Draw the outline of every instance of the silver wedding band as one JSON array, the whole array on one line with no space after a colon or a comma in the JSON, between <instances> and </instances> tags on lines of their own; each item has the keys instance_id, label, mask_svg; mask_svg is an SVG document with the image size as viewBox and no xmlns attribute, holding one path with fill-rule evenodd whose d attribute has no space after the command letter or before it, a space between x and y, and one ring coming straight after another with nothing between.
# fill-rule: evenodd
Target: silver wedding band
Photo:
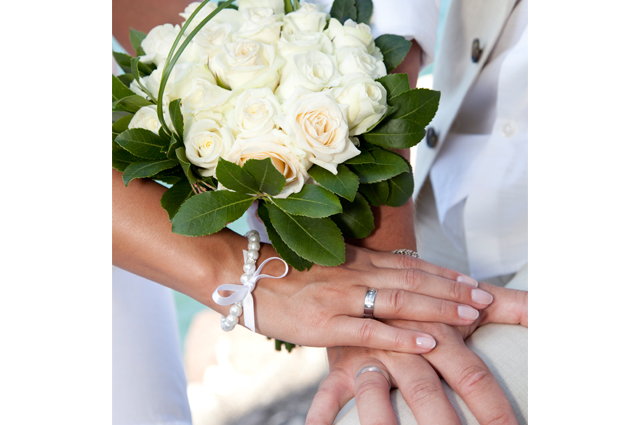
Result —
<instances>
[{"instance_id":1,"label":"silver wedding band","mask_svg":"<svg viewBox=\"0 0 638 425\"><path fill-rule=\"evenodd\" d=\"M364 308L363 317L366 318L373 318L373 312L375 300L377 292L377 290L372 288L371 288L367 290L366 296L364 302Z\"/></svg>"},{"instance_id":2,"label":"silver wedding band","mask_svg":"<svg viewBox=\"0 0 638 425\"><path fill-rule=\"evenodd\" d=\"M389 388L392 388L391 382L390 378L386 372L378 367L374 366L367 366L358 371L358 372L355 377L355 381L362 374L366 372L375 372L379 373L385 377L388 382Z\"/></svg>"}]
</instances>

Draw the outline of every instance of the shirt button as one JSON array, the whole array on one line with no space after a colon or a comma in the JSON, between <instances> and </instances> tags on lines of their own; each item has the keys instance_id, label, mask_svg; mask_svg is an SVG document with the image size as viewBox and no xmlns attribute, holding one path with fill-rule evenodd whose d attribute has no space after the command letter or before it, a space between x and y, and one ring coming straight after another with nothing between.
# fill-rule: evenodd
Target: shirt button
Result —
<instances>
[{"instance_id":1,"label":"shirt button","mask_svg":"<svg viewBox=\"0 0 638 425\"><path fill-rule=\"evenodd\" d=\"M431 148L435 147L438 141L438 136L436 132L432 127L428 127L426 134L426 141L427 145Z\"/></svg>"},{"instance_id":2,"label":"shirt button","mask_svg":"<svg viewBox=\"0 0 638 425\"><path fill-rule=\"evenodd\" d=\"M483 50L480 46L480 42L478 38L475 38L472 43L471 56L472 62L476 63L480 60Z\"/></svg>"},{"instance_id":3,"label":"shirt button","mask_svg":"<svg viewBox=\"0 0 638 425\"><path fill-rule=\"evenodd\" d=\"M501 133L503 137L508 138L512 137L516 132L517 131L516 124L512 121L506 121L502 124L501 129Z\"/></svg>"}]
</instances>

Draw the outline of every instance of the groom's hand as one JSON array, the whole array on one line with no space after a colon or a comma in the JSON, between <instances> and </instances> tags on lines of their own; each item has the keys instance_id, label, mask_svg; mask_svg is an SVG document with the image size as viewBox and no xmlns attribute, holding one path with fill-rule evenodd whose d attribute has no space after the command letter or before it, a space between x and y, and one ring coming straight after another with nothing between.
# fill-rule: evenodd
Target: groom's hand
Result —
<instances>
[{"instance_id":1,"label":"groom's hand","mask_svg":"<svg viewBox=\"0 0 638 425\"><path fill-rule=\"evenodd\" d=\"M378 419L383 417L382 423L392 424L396 422L389 400L388 387L380 373L366 373L353 380L360 369L367 366L377 366L388 373L394 386L399 389L419 424L427 422L427 418L438 417L441 423L456 424L460 422L443 391L436 370L464 401L480 423L517 424L515 416L507 398L489 369L481 359L465 345L464 340L479 326L489 323L522 324L527 327L527 292L507 289L481 283L481 288L494 294L495 302L482 312L480 318L470 326L455 327L436 323L422 323L396 320L388 322L395 326L432 333L439 342L435 350L421 356L347 347L329 349L330 373L319 389L308 415L307 424L332 424L340 409L354 396L356 400L361 424L379 423Z\"/></svg>"}]
</instances>

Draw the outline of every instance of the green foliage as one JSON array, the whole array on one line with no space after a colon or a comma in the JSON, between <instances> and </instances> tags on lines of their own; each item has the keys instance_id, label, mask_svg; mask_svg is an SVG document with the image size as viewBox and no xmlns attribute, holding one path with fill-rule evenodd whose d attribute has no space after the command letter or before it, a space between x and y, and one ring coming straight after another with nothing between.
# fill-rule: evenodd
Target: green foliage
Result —
<instances>
[{"instance_id":1,"label":"green foliage","mask_svg":"<svg viewBox=\"0 0 638 425\"><path fill-rule=\"evenodd\" d=\"M116 62L122 69L125 73L130 73L131 71L131 60L134 58L129 55L124 53L113 51L112 53L114 58Z\"/></svg>"},{"instance_id":2,"label":"green foliage","mask_svg":"<svg viewBox=\"0 0 638 425\"><path fill-rule=\"evenodd\" d=\"M223 186L234 191L247 194L255 194L259 193L259 187L253 176L243 169L238 165L220 158L215 173L218 180Z\"/></svg>"},{"instance_id":3,"label":"green foliage","mask_svg":"<svg viewBox=\"0 0 638 425\"><path fill-rule=\"evenodd\" d=\"M346 200L342 200L343 213L330 217L343 233L344 237L351 239L357 239L364 238L370 235L375 228L374 223L374 218L371 210L367 202L361 194L357 194L354 201L350 202Z\"/></svg>"},{"instance_id":4,"label":"green foliage","mask_svg":"<svg viewBox=\"0 0 638 425\"><path fill-rule=\"evenodd\" d=\"M177 99L170 102L169 107L169 114L174 127L177 134L180 140L184 140L184 124L183 117L180 106L181 99Z\"/></svg>"},{"instance_id":5,"label":"green foliage","mask_svg":"<svg viewBox=\"0 0 638 425\"><path fill-rule=\"evenodd\" d=\"M403 93L393 98L393 103L396 105L390 118L394 120L397 119L403 119L413 121L423 128L427 126L435 115L438 108L440 97L440 92L423 88L419 89L414 89Z\"/></svg>"},{"instance_id":6,"label":"green foliage","mask_svg":"<svg viewBox=\"0 0 638 425\"><path fill-rule=\"evenodd\" d=\"M367 199L370 204L374 206L378 206L386 204L389 195L389 191L388 180L385 180L377 183L365 184L361 185L360 189L360 193Z\"/></svg>"},{"instance_id":7,"label":"green foliage","mask_svg":"<svg viewBox=\"0 0 638 425\"><path fill-rule=\"evenodd\" d=\"M112 107L112 111L122 111L129 112L133 114L137 112L141 107L152 105L153 103L149 101L138 95L131 95L133 96L128 96L113 102Z\"/></svg>"},{"instance_id":8,"label":"green foliage","mask_svg":"<svg viewBox=\"0 0 638 425\"><path fill-rule=\"evenodd\" d=\"M175 137L175 135L172 135L171 138L168 148L167 152L167 156L170 158L177 159L176 149L180 147L184 147L184 145L180 140Z\"/></svg>"},{"instance_id":9,"label":"green foliage","mask_svg":"<svg viewBox=\"0 0 638 425\"><path fill-rule=\"evenodd\" d=\"M409 148L419 143L425 137L425 127L412 121L405 119L388 119L379 124L371 131L363 135L365 141L378 146L395 149L400 149Z\"/></svg>"},{"instance_id":10,"label":"green foliage","mask_svg":"<svg viewBox=\"0 0 638 425\"><path fill-rule=\"evenodd\" d=\"M172 227L173 232L179 234L187 236L200 236L212 234L217 232L225 227L227 223L232 222L241 217L254 201L254 197L240 193L223 190L209 191L191 197L183 203L173 218Z\"/></svg>"},{"instance_id":11,"label":"green foliage","mask_svg":"<svg viewBox=\"0 0 638 425\"><path fill-rule=\"evenodd\" d=\"M259 192L268 194L273 196L279 194L283 189L286 183L286 179L273 165L271 158L260 159L262 160L253 159L249 159L242 168L247 172L255 179L257 186Z\"/></svg>"},{"instance_id":12,"label":"green foliage","mask_svg":"<svg viewBox=\"0 0 638 425\"><path fill-rule=\"evenodd\" d=\"M148 159L166 159L165 151L167 147L165 141L160 137L149 130L136 128L127 130L117 136L115 140L119 145L131 153L137 156Z\"/></svg>"},{"instance_id":13,"label":"green foliage","mask_svg":"<svg viewBox=\"0 0 638 425\"><path fill-rule=\"evenodd\" d=\"M113 98L117 100L130 96L134 96L136 94L126 86L116 77L112 74L112 94Z\"/></svg>"},{"instance_id":14,"label":"green foliage","mask_svg":"<svg viewBox=\"0 0 638 425\"><path fill-rule=\"evenodd\" d=\"M410 90L409 82L407 74L402 73L400 74L389 74L378 79L376 81L382 84L386 90L387 94L387 99L389 104L393 104L392 99L398 95Z\"/></svg>"},{"instance_id":15,"label":"green foliage","mask_svg":"<svg viewBox=\"0 0 638 425\"><path fill-rule=\"evenodd\" d=\"M375 163L375 159L374 158L370 153L369 151L362 147L358 147L361 153L358 155L344 162L344 164L350 165L353 164L368 164Z\"/></svg>"},{"instance_id":16,"label":"green foliage","mask_svg":"<svg viewBox=\"0 0 638 425\"><path fill-rule=\"evenodd\" d=\"M330 13L331 17L339 20L343 25L349 18L356 22L357 18L356 0L334 0Z\"/></svg>"},{"instance_id":17,"label":"green foliage","mask_svg":"<svg viewBox=\"0 0 638 425\"><path fill-rule=\"evenodd\" d=\"M184 147L179 147L175 149L175 154L190 184L195 184L198 180L194 172L192 165L186 156Z\"/></svg>"},{"instance_id":18,"label":"green foliage","mask_svg":"<svg viewBox=\"0 0 638 425\"><path fill-rule=\"evenodd\" d=\"M399 207L406 203L412 195L414 188L414 181L411 169L410 172L404 173L394 177L388 181L390 192L387 200L386 205L394 207Z\"/></svg>"},{"instance_id":19,"label":"green foliage","mask_svg":"<svg viewBox=\"0 0 638 425\"><path fill-rule=\"evenodd\" d=\"M138 157L134 155L117 145L117 147L112 150L112 167L118 171L122 172L131 164L144 161L146 159Z\"/></svg>"},{"instance_id":20,"label":"green foliage","mask_svg":"<svg viewBox=\"0 0 638 425\"><path fill-rule=\"evenodd\" d=\"M139 162L131 164L123 171L123 180L126 187L134 178L145 178L154 176L160 172L169 169L178 165L178 161L174 159L162 159L164 160Z\"/></svg>"},{"instance_id":21,"label":"green foliage","mask_svg":"<svg viewBox=\"0 0 638 425\"><path fill-rule=\"evenodd\" d=\"M128 126L130 122L133 117L133 115L125 115L116 121L112 126L112 132L116 134L122 133L128 129Z\"/></svg>"},{"instance_id":22,"label":"green foliage","mask_svg":"<svg viewBox=\"0 0 638 425\"><path fill-rule=\"evenodd\" d=\"M305 184L302 190L298 193L290 194L286 199L279 199L273 198L272 201L281 209L292 215L298 215L318 218L327 217L342 212L341 205L337 196L322 187L310 184Z\"/></svg>"},{"instance_id":23,"label":"green foliage","mask_svg":"<svg viewBox=\"0 0 638 425\"><path fill-rule=\"evenodd\" d=\"M147 88L140 80L143 75L140 70L140 66L143 65L140 61L140 57L132 58L131 65L131 72L134 79L137 83L139 88L156 104L156 100L152 93Z\"/></svg>"},{"instance_id":24,"label":"green foliage","mask_svg":"<svg viewBox=\"0 0 638 425\"><path fill-rule=\"evenodd\" d=\"M273 204L267 204L268 212L272 225L285 243L300 256L309 261L324 266L336 266L345 262L345 245L342 235L335 223L328 218L314 218L292 215L282 210Z\"/></svg>"},{"instance_id":25,"label":"green foliage","mask_svg":"<svg viewBox=\"0 0 638 425\"><path fill-rule=\"evenodd\" d=\"M267 231L268 237L275 250L281 257L286 262L292 267L299 271L303 271L311 268L313 263L301 257L292 250L281 238L281 237L274 228L270 220L267 208L264 201L259 201L258 210L258 215L263 222Z\"/></svg>"},{"instance_id":26,"label":"green foliage","mask_svg":"<svg viewBox=\"0 0 638 425\"><path fill-rule=\"evenodd\" d=\"M132 74L130 73L124 73L126 74L122 74L116 77L117 78L127 87L130 87L130 85L134 80L134 78Z\"/></svg>"},{"instance_id":27,"label":"green foliage","mask_svg":"<svg viewBox=\"0 0 638 425\"><path fill-rule=\"evenodd\" d=\"M141 42L145 39L146 35L145 33L130 28L129 36L131 45L135 50L137 56L142 56L146 54L141 46Z\"/></svg>"},{"instance_id":28,"label":"green foliage","mask_svg":"<svg viewBox=\"0 0 638 425\"><path fill-rule=\"evenodd\" d=\"M161 199L161 204L168 214L169 218L169 221L172 221L175 215L185 201L194 195L192 188L187 179L181 179L165 192Z\"/></svg>"},{"instance_id":29,"label":"green foliage","mask_svg":"<svg viewBox=\"0 0 638 425\"><path fill-rule=\"evenodd\" d=\"M323 187L338 195L351 201L354 199L359 185L358 177L343 164L339 164L337 167L337 174L335 175L323 168L316 165L309 169L309 175L318 183ZM375 161L373 157L371 161Z\"/></svg>"},{"instance_id":30,"label":"green foliage","mask_svg":"<svg viewBox=\"0 0 638 425\"><path fill-rule=\"evenodd\" d=\"M370 20L373 12L373 5L372 0L355 0L355 3L357 11L357 17L356 22L361 23L370 24Z\"/></svg>"},{"instance_id":31,"label":"green foliage","mask_svg":"<svg viewBox=\"0 0 638 425\"><path fill-rule=\"evenodd\" d=\"M369 152L375 157L375 164L361 164L349 165L349 168L357 174L361 183L376 183L390 178L405 172L409 171L409 165L404 161L403 157L393 152L383 149L376 149Z\"/></svg>"},{"instance_id":32,"label":"green foliage","mask_svg":"<svg viewBox=\"0 0 638 425\"><path fill-rule=\"evenodd\" d=\"M384 62L388 74L402 63L411 47L412 43L403 37L401 36L390 34L384 34L375 39L376 46L379 47L384 58Z\"/></svg>"}]
</instances>

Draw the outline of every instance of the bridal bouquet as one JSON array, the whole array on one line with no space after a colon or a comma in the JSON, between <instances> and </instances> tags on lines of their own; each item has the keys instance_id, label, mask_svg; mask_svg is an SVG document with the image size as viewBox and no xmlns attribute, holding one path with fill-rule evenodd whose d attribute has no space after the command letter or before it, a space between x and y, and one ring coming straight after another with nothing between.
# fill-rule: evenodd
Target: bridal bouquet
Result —
<instances>
[{"instance_id":1,"label":"bridal bouquet","mask_svg":"<svg viewBox=\"0 0 638 425\"><path fill-rule=\"evenodd\" d=\"M309 269L313 263L332 267L345 262L345 238L366 238L375 228L370 205L402 206L414 191L411 165L392 149L410 148L423 139L426 126L437 112L439 92L409 88L407 74L387 74L402 62L412 43L397 35L383 35L374 40L368 24L372 14L372 0L335 0L329 15L313 4L294 0L249 0L227 1L217 5L208 1L190 4L181 15L185 20L182 26L160 25L146 34L131 29L131 42L136 51L136 57L114 52L114 58L126 73L112 79L113 140L112 167L122 172L125 185L135 178L150 178L171 185L160 201L171 221L173 232L191 237L215 233L243 215L253 202L258 202L258 214L265 225L271 243L282 258L298 270Z\"/></svg>"}]
</instances>

